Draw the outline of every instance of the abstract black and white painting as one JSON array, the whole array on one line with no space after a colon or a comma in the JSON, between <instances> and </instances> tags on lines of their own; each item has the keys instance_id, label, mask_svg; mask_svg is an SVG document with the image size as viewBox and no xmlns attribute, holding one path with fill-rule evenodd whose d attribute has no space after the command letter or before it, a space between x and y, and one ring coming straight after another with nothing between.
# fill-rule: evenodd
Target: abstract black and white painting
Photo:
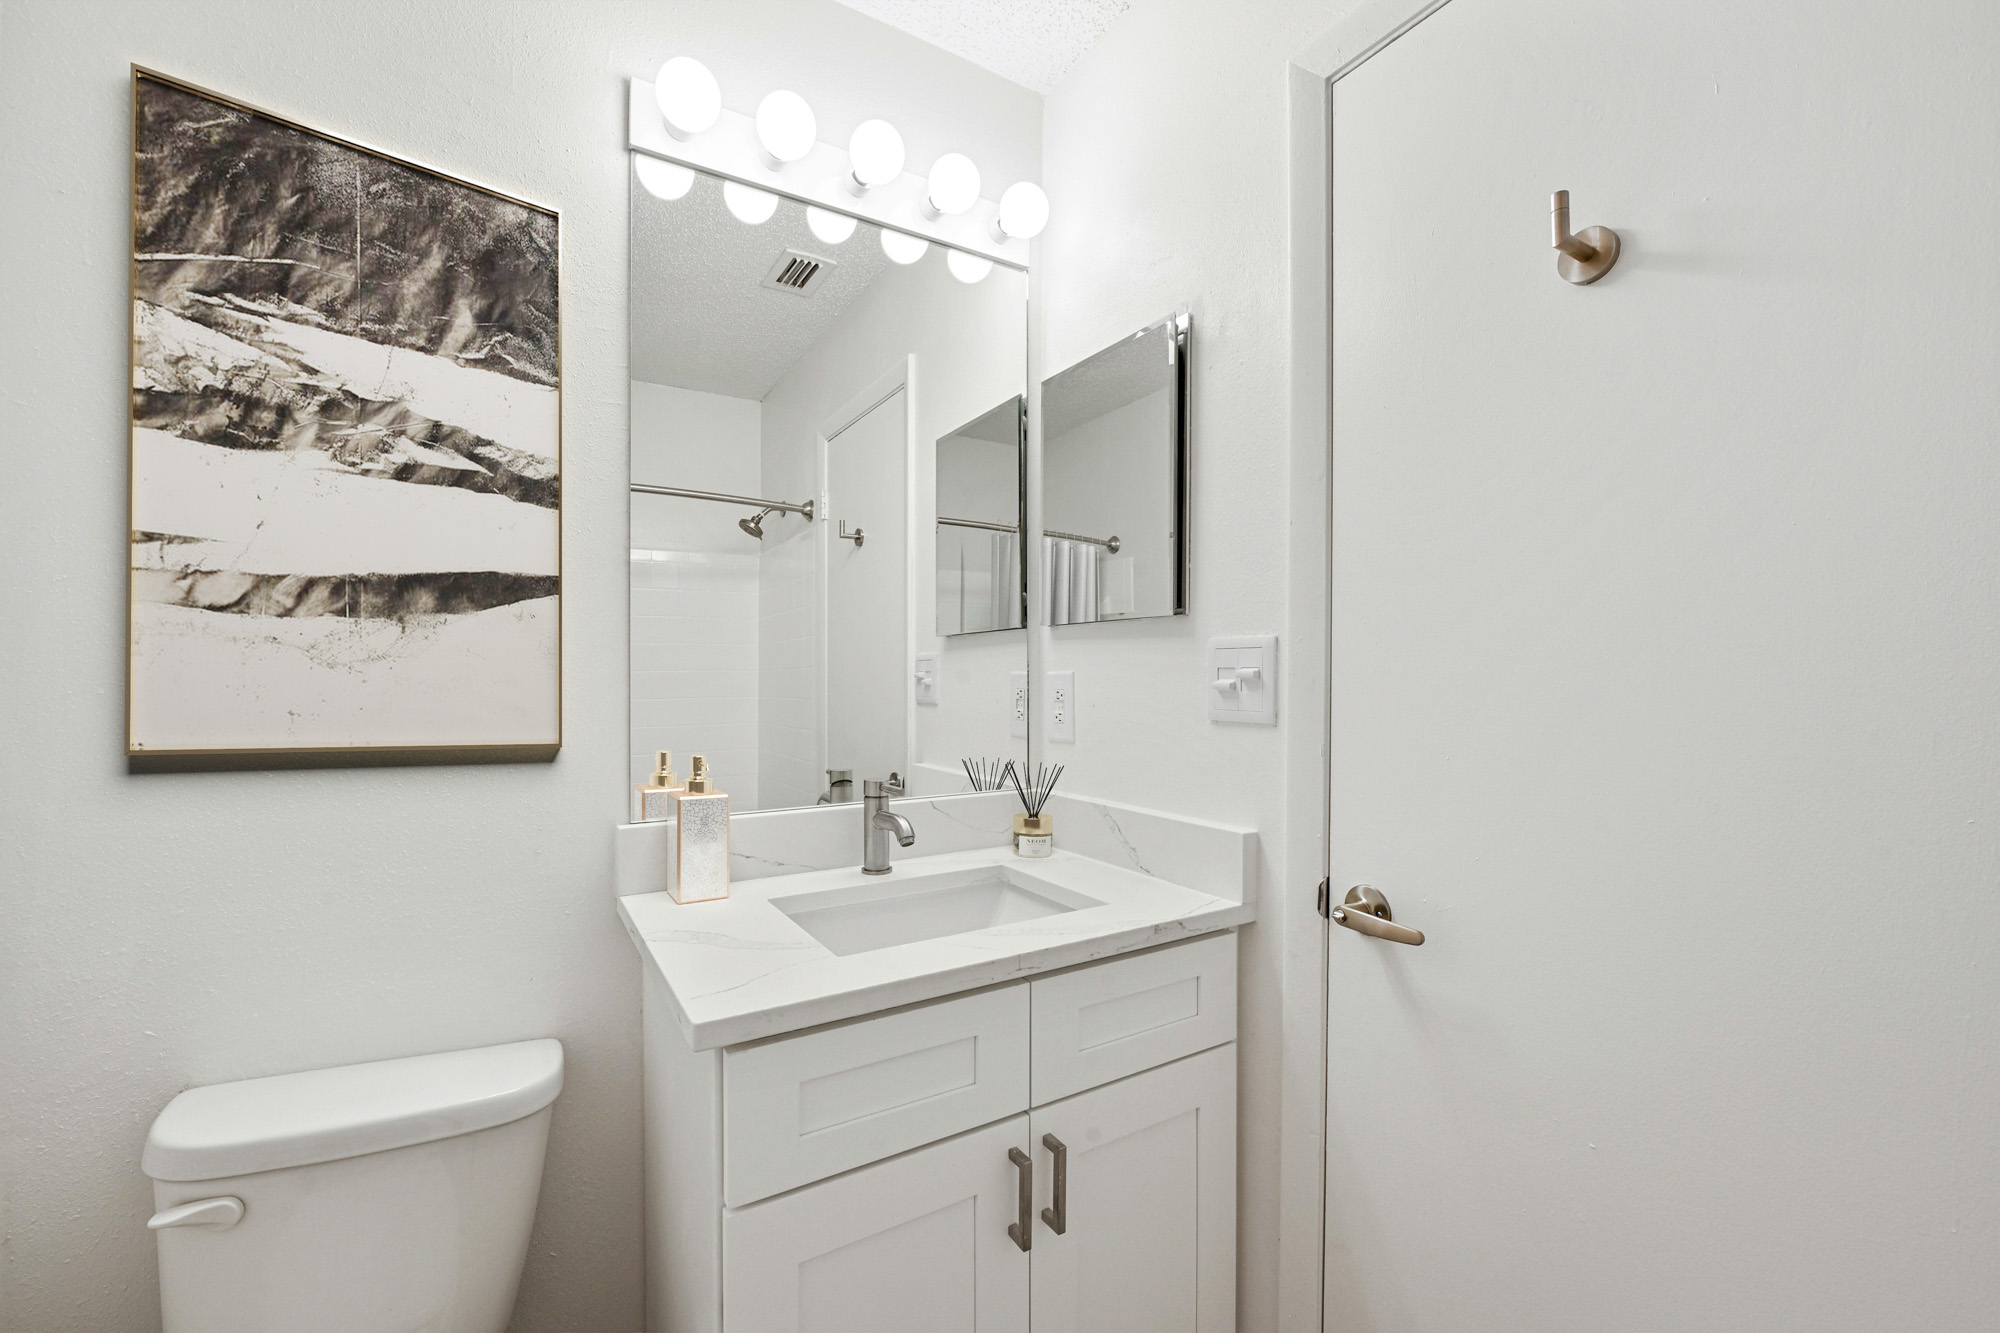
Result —
<instances>
[{"instance_id":1,"label":"abstract black and white painting","mask_svg":"<svg viewBox=\"0 0 2000 1333\"><path fill-rule=\"evenodd\" d=\"M470 750L553 751L560 739L558 219L554 213L358 147L144 71L135 70L129 748L132 754Z\"/></svg>"}]
</instances>

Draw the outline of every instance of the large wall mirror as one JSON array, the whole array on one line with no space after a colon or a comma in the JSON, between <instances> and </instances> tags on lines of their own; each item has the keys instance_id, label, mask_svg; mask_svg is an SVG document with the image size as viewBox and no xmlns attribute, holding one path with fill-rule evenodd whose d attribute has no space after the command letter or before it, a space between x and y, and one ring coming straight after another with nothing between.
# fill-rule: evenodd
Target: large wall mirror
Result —
<instances>
[{"instance_id":1,"label":"large wall mirror","mask_svg":"<svg viewBox=\"0 0 2000 1333\"><path fill-rule=\"evenodd\" d=\"M1190 319L1182 314L1158 322L1044 381L1042 391L1043 437L1042 491L1044 607L1047 624L1062 625L1185 614L1187 608L1188 556L1187 532L1188 482L1187 380Z\"/></svg>"},{"instance_id":2,"label":"large wall mirror","mask_svg":"<svg viewBox=\"0 0 2000 1333\"><path fill-rule=\"evenodd\" d=\"M737 812L858 799L860 781L899 772L917 795L971 790L963 760L1023 761L1025 741L1013 735L1015 675L1027 669L1021 578L1021 408L1027 377L1027 287L1024 273L864 223L634 153L631 188L631 668L629 781L644 781L659 749L671 750L683 776L690 753L704 753ZM828 776L851 773L852 789Z\"/></svg>"}]
</instances>

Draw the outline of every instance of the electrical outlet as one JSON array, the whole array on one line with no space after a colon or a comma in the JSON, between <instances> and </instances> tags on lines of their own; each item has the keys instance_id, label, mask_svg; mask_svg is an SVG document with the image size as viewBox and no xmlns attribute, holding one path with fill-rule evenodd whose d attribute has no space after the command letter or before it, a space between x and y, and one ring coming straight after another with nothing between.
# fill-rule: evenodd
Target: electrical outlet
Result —
<instances>
[{"instance_id":1,"label":"electrical outlet","mask_svg":"<svg viewBox=\"0 0 2000 1333\"><path fill-rule=\"evenodd\" d=\"M1028 707L1028 673L1024 671L1009 672L1011 708L1009 723L1009 733L1011 737L1025 739L1027 735Z\"/></svg>"},{"instance_id":2,"label":"electrical outlet","mask_svg":"<svg viewBox=\"0 0 2000 1333\"><path fill-rule=\"evenodd\" d=\"M926 654L915 657L915 701L920 705L935 705L939 703L938 687L939 659L937 654Z\"/></svg>"},{"instance_id":3,"label":"electrical outlet","mask_svg":"<svg viewBox=\"0 0 2000 1333\"><path fill-rule=\"evenodd\" d=\"M1075 675L1073 671L1047 672L1045 677L1048 700L1046 739L1051 742L1075 743L1076 737L1075 698Z\"/></svg>"}]
</instances>

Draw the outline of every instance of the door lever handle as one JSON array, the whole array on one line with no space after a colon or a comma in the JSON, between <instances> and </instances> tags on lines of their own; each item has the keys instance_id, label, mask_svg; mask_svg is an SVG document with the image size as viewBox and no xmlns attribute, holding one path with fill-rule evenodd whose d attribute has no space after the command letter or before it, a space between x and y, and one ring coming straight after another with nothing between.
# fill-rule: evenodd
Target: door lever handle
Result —
<instances>
[{"instance_id":1,"label":"door lever handle","mask_svg":"<svg viewBox=\"0 0 2000 1333\"><path fill-rule=\"evenodd\" d=\"M1393 922L1388 901L1379 891L1368 885L1355 885L1348 890L1341 905L1330 909L1328 916L1334 922L1363 934L1393 942L1415 946L1423 944L1426 937L1421 931Z\"/></svg>"}]
</instances>

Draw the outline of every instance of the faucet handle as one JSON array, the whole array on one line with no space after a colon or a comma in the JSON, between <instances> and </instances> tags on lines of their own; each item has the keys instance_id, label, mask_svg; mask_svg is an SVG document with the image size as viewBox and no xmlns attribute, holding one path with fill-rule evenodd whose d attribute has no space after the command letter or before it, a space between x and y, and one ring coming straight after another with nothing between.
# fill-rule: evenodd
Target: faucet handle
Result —
<instances>
[{"instance_id":1,"label":"faucet handle","mask_svg":"<svg viewBox=\"0 0 2000 1333\"><path fill-rule=\"evenodd\" d=\"M905 789L903 781L898 773L892 772L886 780L865 780L863 784L864 796L878 799L903 795Z\"/></svg>"}]
</instances>

